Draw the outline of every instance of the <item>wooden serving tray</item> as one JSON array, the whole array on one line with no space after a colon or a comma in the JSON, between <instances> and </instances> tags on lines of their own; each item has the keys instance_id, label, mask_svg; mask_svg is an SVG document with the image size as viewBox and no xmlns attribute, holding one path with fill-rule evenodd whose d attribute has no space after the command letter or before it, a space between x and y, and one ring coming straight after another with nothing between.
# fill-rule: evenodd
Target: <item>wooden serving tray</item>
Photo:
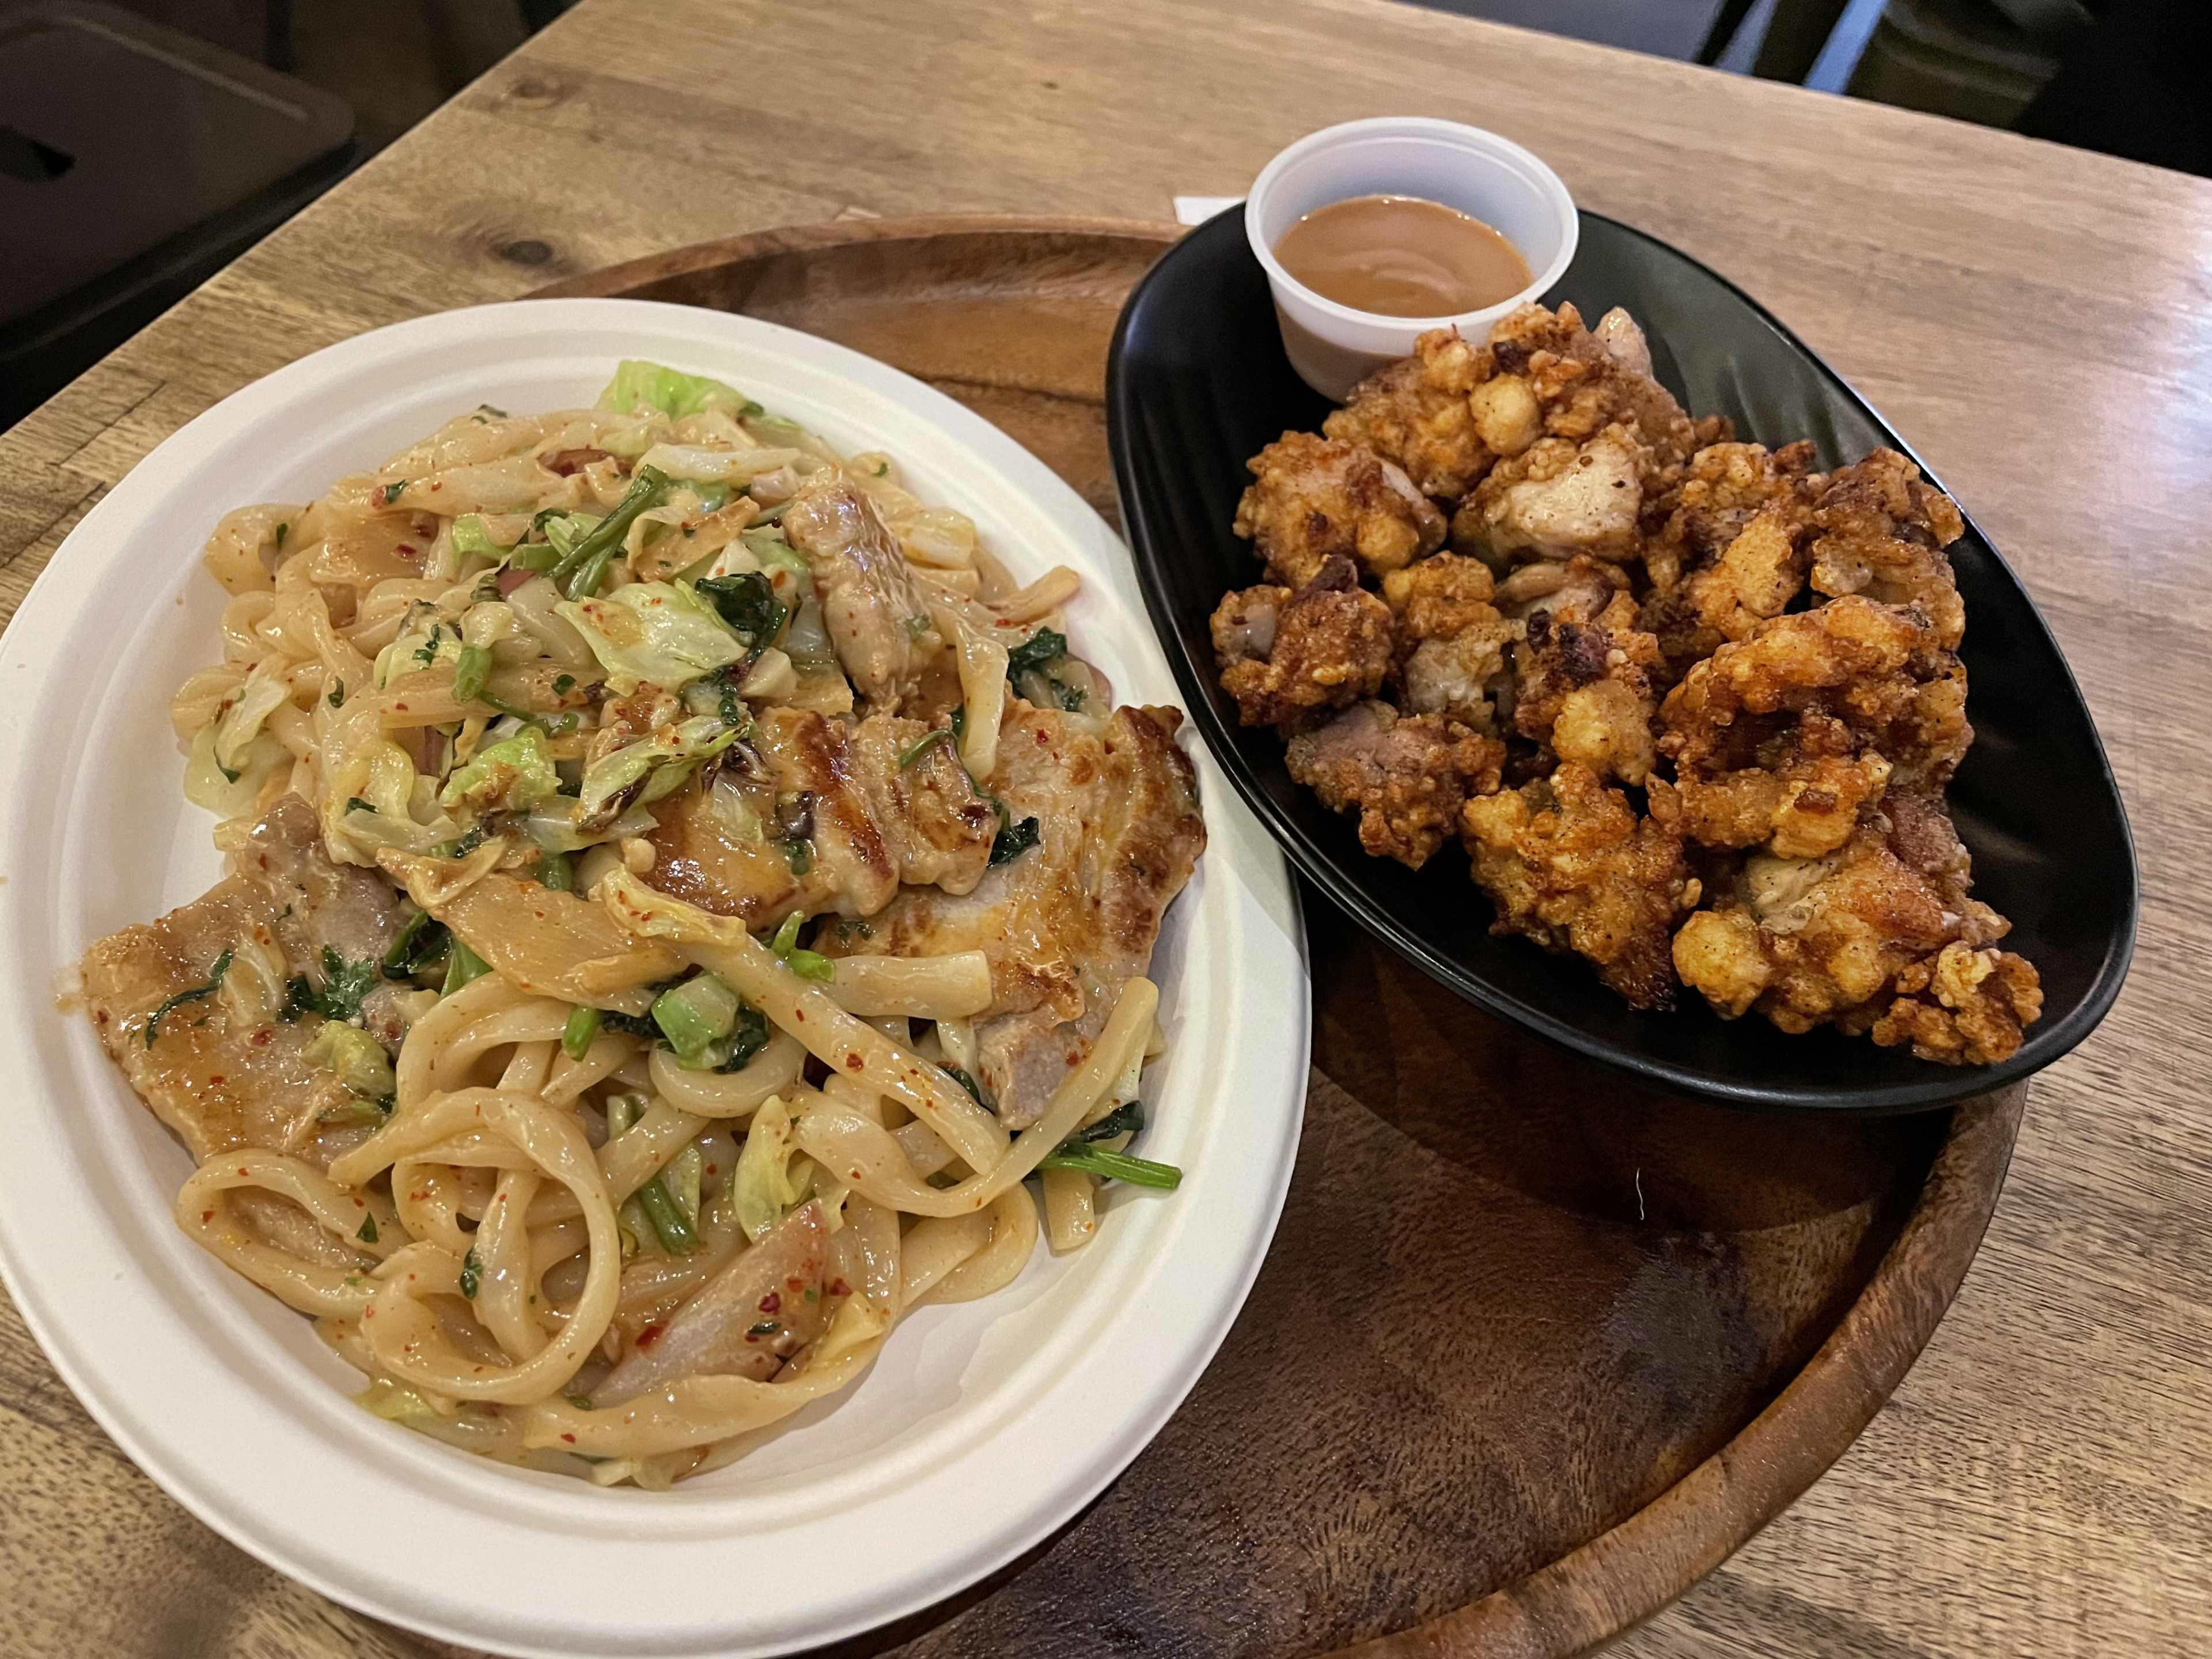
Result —
<instances>
[{"instance_id":1,"label":"wooden serving tray","mask_svg":"<svg viewBox=\"0 0 2212 1659\"><path fill-rule=\"evenodd\" d=\"M1152 1655L1565 1656L1585 1651L1654 1612L1721 1562L1838 1457L1908 1370L1953 1297L1996 1203L2026 1097L2021 1086L1944 1114L1873 1121L1744 1115L1649 1092L1491 1021L1383 951L1310 890L1304 896L1319 1018L1304 1138L1281 1228L1241 1319L1188 1401L1121 1480L1069 1528L988 1582L845 1653ZM749 313L838 340L929 380L1008 430L1114 518L1101 396L1107 345L1122 299L1174 230L1081 219L936 219L845 222L702 245L561 283L543 294L641 296Z\"/></svg>"}]
</instances>

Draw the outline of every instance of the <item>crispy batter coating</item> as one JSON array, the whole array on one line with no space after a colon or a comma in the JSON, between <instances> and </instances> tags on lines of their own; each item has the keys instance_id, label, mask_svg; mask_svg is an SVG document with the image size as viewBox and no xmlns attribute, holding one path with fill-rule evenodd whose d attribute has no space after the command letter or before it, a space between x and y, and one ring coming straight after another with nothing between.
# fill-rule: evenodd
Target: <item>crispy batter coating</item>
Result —
<instances>
[{"instance_id":1,"label":"crispy batter coating","mask_svg":"<svg viewBox=\"0 0 2212 1659\"><path fill-rule=\"evenodd\" d=\"M1446 520L1399 468L1360 444L1322 440L1310 434L1288 432L1247 463L1256 481L1243 494L1233 526L1237 534L1254 540L1272 581L1297 589L1313 580L1330 556L1352 557L1373 575L1400 568L1442 545Z\"/></svg>"},{"instance_id":2,"label":"crispy batter coating","mask_svg":"<svg viewBox=\"0 0 2212 1659\"><path fill-rule=\"evenodd\" d=\"M1811 584L1816 592L1831 596L1861 594L1884 603L1916 605L1929 617L1944 647L1956 649L1965 629L1964 605L1945 549L1963 532L1963 520L1951 499L1923 481L1916 465L1892 450L1877 449L1858 464L1829 475L1812 511L1816 537L1812 547Z\"/></svg>"},{"instance_id":3,"label":"crispy batter coating","mask_svg":"<svg viewBox=\"0 0 2212 1659\"><path fill-rule=\"evenodd\" d=\"M1554 313L1535 304L1526 305L1498 323L1488 349L1498 375L1519 379L1528 386L1541 411L1543 434L1582 443L1610 426L1620 425L1656 467L1678 465L1696 448L1697 428L1673 396L1654 379L1647 342L1631 318L1617 308L1601 319L1596 332L1585 329L1577 307L1564 302Z\"/></svg>"},{"instance_id":4,"label":"crispy batter coating","mask_svg":"<svg viewBox=\"0 0 2212 1659\"><path fill-rule=\"evenodd\" d=\"M1539 440L1522 453L1498 462L1455 514L1450 525L1454 548L1499 565L1520 556L1564 558L1580 554L1621 562L1636 554L1649 457L1627 427L1608 426L1584 442L1554 435Z\"/></svg>"},{"instance_id":5,"label":"crispy batter coating","mask_svg":"<svg viewBox=\"0 0 2212 1659\"><path fill-rule=\"evenodd\" d=\"M1823 481L1809 471L1816 454L1811 441L1800 441L1772 452L1753 443L1720 442L1696 451L1677 479L1653 501L1654 527L1644 553L1654 586L1662 591L1672 588L1681 576L1712 562L1764 509L1778 505L1791 508L1801 521L1809 515L1812 493Z\"/></svg>"},{"instance_id":6,"label":"crispy batter coating","mask_svg":"<svg viewBox=\"0 0 2212 1659\"><path fill-rule=\"evenodd\" d=\"M1449 554L1439 554L1383 578L1383 596L1395 614L1401 657L1398 671L1404 707L1410 714L1444 715L1483 733L1495 732L1498 719L1493 698L1508 677L1507 649L1521 631L1490 603L1493 584L1487 568L1477 561Z\"/></svg>"},{"instance_id":7,"label":"crispy batter coating","mask_svg":"<svg viewBox=\"0 0 2212 1659\"><path fill-rule=\"evenodd\" d=\"M1954 654L1939 646L1935 627L1918 611L1854 597L1762 623L1743 641L1723 646L1669 692L1661 711L1660 750L1674 762L1684 830L1705 846L1766 848L1782 856L1814 857L1833 850L1849 839L1861 809L1875 803L1893 781L1901 788L1941 787L1963 756L1972 735L1964 716L1965 675Z\"/></svg>"},{"instance_id":8,"label":"crispy batter coating","mask_svg":"<svg viewBox=\"0 0 2212 1659\"><path fill-rule=\"evenodd\" d=\"M1402 716L1387 702L1358 703L1325 725L1292 738L1285 754L1289 772L1335 811L1358 811L1360 842L1370 856L1389 856L1418 870L1457 828L1461 808L1468 795L1497 789L1504 745L1437 715Z\"/></svg>"},{"instance_id":9,"label":"crispy batter coating","mask_svg":"<svg viewBox=\"0 0 2212 1659\"><path fill-rule=\"evenodd\" d=\"M1391 666L1393 650L1391 613L1380 599L1359 587L1350 560L1331 557L1313 580L1295 592L1280 586L1262 586L1225 595L1210 623L1224 688L1237 703L1246 725L1294 725L1320 710L1345 706L1376 693Z\"/></svg>"},{"instance_id":10,"label":"crispy batter coating","mask_svg":"<svg viewBox=\"0 0 2212 1659\"><path fill-rule=\"evenodd\" d=\"M1401 468L1425 494L1449 501L1463 496L1483 477L1496 457L1480 435L1470 396L1492 373L1490 352L1471 346L1454 328L1427 331L1417 338L1413 356L1385 367L1354 388L1344 407L1329 414L1322 428L1329 438L1362 444Z\"/></svg>"},{"instance_id":11,"label":"crispy batter coating","mask_svg":"<svg viewBox=\"0 0 2212 1659\"><path fill-rule=\"evenodd\" d=\"M1620 791L1605 787L1588 768L1570 763L1520 789L1471 798L1462 811L1462 828L1477 879L1498 907L1493 932L1522 933L1555 951L1573 951L1594 962L1603 981L1637 1008L1669 1007L1675 983L1668 939L1677 917L1697 902L1701 888L1683 861L1681 837L1654 819L1637 816Z\"/></svg>"},{"instance_id":12,"label":"crispy batter coating","mask_svg":"<svg viewBox=\"0 0 2212 1659\"><path fill-rule=\"evenodd\" d=\"M1528 619L1525 638L1512 653L1517 678L1513 719L1519 733L1550 748L1560 759L1579 763L1598 775L1641 786L1648 778L1656 755L1651 724L1656 708L1652 675L1659 662L1658 642L1647 632L1554 618L1549 611L1537 611ZM1632 618L1633 605L1622 606Z\"/></svg>"},{"instance_id":13,"label":"crispy batter coating","mask_svg":"<svg viewBox=\"0 0 2212 1659\"><path fill-rule=\"evenodd\" d=\"M1965 898L1965 856L1938 798L1903 796L1863 823L1845 845L1816 860L1753 855L1713 908L1692 915L1675 936L1672 957L1681 977L1727 1018L1756 1010L1784 1030L1799 1034L1826 1022L1887 1044L1910 1042L1921 1057L1948 1063L1987 1063L2011 1054L2041 1010L2040 986L2033 968L2016 954L1989 948L2008 926L1988 907Z\"/></svg>"},{"instance_id":14,"label":"crispy batter coating","mask_svg":"<svg viewBox=\"0 0 2212 1659\"><path fill-rule=\"evenodd\" d=\"M1809 545L1812 495L1821 481L1806 477L1813 453L1811 443L1801 441L1771 454L1759 445L1728 443L1709 447L1693 457L1663 522L1644 545L1644 562L1653 590L1644 606L1644 626L1659 638L1670 683L1724 642L1744 638L1759 623L1782 613L1802 587L1812 556Z\"/></svg>"}]
</instances>

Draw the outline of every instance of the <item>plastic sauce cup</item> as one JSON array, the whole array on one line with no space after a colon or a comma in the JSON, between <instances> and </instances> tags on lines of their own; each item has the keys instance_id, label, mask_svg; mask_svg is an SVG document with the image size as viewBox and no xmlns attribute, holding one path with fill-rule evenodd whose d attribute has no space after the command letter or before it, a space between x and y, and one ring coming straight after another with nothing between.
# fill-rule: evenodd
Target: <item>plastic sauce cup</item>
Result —
<instances>
[{"instance_id":1,"label":"plastic sauce cup","mask_svg":"<svg viewBox=\"0 0 2212 1659\"><path fill-rule=\"evenodd\" d=\"M1450 325L1477 346L1486 341L1496 321L1551 288L1565 270L1578 245L1578 216L1571 197L1553 170L1528 150L1488 131L1433 118L1382 117L1346 122L1314 132L1282 150L1261 171L1246 200L1245 227L1251 248L1267 275L1288 358L1302 379L1323 395L1338 401L1373 369L1411 354L1417 336ZM1274 245L1302 216L1340 200L1379 193L1424 198L1482 220L1507 237L1534 273L1529 286L1504 302L1478 310L1434 318L1399 318L1364 312L1320 295L1292 279L1273 254Z\"/></svg>"}]
</instances>

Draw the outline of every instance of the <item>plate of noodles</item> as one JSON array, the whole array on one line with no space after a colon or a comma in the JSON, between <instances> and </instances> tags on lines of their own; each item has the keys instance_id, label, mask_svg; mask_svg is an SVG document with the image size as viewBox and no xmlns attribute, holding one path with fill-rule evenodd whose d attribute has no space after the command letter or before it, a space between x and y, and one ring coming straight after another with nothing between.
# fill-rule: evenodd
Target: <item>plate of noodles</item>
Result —
<instances>
[{"instance_id":1,"label":"plate of noodles","mask_svg":"<svg viewBox=\"0 0 2212 1659\"><path fill-rule=\"evenodd\" d=\"M1304 945L1285 865L1185 728L1120 542L1075 493L1007 436L928 386L842 347L754 319L637 301L495 305L398 325L321 351L234 395L162 444L71 532L0 646L18 717L1 730L0 1050L13 1065L0 1233L7 1282L57 1368L133 1460L225 1537L331 1596L444 1639L519 1652L765 1653L827 1643L943 1599L1030 1547L1103 1488L1175 1409L1228 1330L1273 1234L1297 1146L1309 1039Z\"/></svg>"}]
</instances>

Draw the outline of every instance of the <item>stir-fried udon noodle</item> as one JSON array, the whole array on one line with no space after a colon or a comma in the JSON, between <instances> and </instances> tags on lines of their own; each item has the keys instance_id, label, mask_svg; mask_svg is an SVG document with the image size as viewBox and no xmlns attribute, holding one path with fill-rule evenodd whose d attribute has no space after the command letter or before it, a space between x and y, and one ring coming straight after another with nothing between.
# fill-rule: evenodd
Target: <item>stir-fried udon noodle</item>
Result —
<instances>
[{"instance_id":1,"label":"stir-fried udon noodle","mask_svg":"<svg viewBox=\"0 0 2212 1659\"><path fill-rule=\"evenodd\" d=\"M1060 620L1078 582L1064 568L1015 586L961 514L909 495L885 454L845 455L725 385L627 362L594 408L528 416L482 406L307 506L254 505L222 519L204 557L226 591L219 663L188 678L172 703L191 800L213 811L233 874L199 902L94 945L83 963L85 1006L136 1089L202 1161L177 1199L179 1224L213 1255L298 1311L366 1377L369 1409L475 1452L597 1480L657 1486L738 1455L764 1427L854 1381L907 1310L989 1295L1024 1270L1042 1230L1054 1250L1079 1249L1097 1228L1103 1183L1171 1188L1178 1172L1125 1150L1143 1123L1143 1067L1163 1044L1151 949L1205 839L1172 709L1115 708L1105 678L1070 652Z\"/></svg>"}]
</instances>

